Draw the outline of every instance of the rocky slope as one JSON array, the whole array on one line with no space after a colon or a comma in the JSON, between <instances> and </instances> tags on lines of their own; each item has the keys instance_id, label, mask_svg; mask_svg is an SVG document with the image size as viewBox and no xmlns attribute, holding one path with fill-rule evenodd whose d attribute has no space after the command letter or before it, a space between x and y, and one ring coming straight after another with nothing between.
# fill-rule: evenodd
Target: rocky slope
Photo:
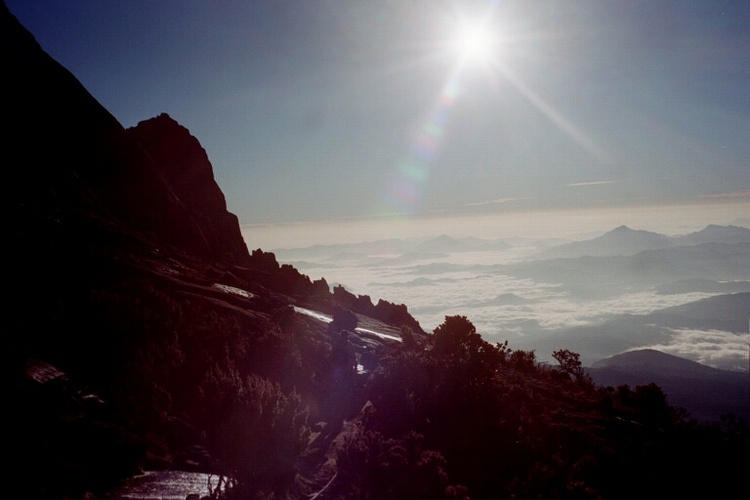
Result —
<instances>
[{"instance_id":1,"label":"rocky slope","mask_svg":"<svg viewBox=\"0 0 750 500\"><path fill-rule=\"evenodd\" d=\"M4 6L0 3L1 62L6 76L1 110L5 180L0 186L0 215L7 239L1 247L8 292L0 328L5 340L2 363L14 410L4 448L12 458L10 473L30 488L27 494L53 497L87 488L95 489L143 467L217 468L216 457L233 460L232 436L226 435L226 416L245 407L237 395L269 395L271 403L290 408L289 437L281 432L262 446L296 445L302 405L318 404L327 396L313 390L314 378L331 376L330 354L340 342L337 327L291 310L293 304L336 317L370 312L384 319L360 317L370 332L354 331L348 345L354 357L372 366L381 351L400 343L399 330L402 320L421 335L421 329L404 307L384 302L375 306L340 290L335 297L323 279L315 282L261 250L249 253L235 216L229 212L204 149L190 132L164 113L126 131L67 70L50 58ZM325 410L314 416L327 419ZM295 391L305 391L303 402Z\"/></svg>"}]
</instances>

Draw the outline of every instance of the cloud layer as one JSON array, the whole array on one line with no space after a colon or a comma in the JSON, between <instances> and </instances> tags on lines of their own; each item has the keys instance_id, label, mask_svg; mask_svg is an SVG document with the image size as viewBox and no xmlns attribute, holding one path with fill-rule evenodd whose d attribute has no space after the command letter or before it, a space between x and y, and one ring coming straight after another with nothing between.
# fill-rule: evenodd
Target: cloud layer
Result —
<instances>
[{"instance_id":1,"label":"cloud layer","mask_svg":"<svg viewBox=\"0 0 750 500\"><path fill-rule=\"evenodd\" d=\"M424 240L402 240L384 245L377 242L351 246L350 252L340 246L332 247L328 256L324 247L310 247L308 259L290 262L313 279L323 276L332 284L343 284L350 292L406 305L425 330L431 331L449 315L466 315L475 325L479 333L492 342L508 340L511 347L536 349L542 357L570 342L579 347L585 359L616 354L624 349L649 347L721 368L747 370L748 326L735 318L725 318L719 309L729 307L718 302L714 307L698 301L723 296L724 291L676 288L680 293L665 293L660 288L662 281L677 282L683 275L673 277L667 268L637 279L628 276L631 262L641 265L646 257L611 257L599 259L565 259L537 262L532 259L545 244L527 242L518 246L489 245L490 250L473 250L480 243L471 240L472 249L465 251L424 251L426 246L441 250L458 244L443 237L425 245ZM699 247L693 247L688 254L710 274L712 267ZM669 262L670 254L643 254L658 256L657 263ZM691 267L689 259L674 268L677 273ZM737 279L746 279L747 268L735 269ZM686 251L678 247L673 255L684 257ZM305 249L293 251L297 259L305 255ZM579 339L586 337L593 340L587 344ZM607 265L613 270L602 275ZM706 248L717 255L716 247ZM707 281L706 277L694 283L701 284ZM722 259L717 267L727 266ZM748 283L738 282L740 289ZM587 269L600 271L587 274Z\"/></svg>"}]
</instances>

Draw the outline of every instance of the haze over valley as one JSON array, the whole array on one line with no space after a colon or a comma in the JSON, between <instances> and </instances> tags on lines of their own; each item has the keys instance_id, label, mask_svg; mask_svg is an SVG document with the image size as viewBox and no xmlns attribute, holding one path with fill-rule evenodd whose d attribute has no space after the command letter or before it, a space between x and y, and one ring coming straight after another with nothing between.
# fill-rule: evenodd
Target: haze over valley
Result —
<instances>
[{"instance_id":1,"label":"haze over valley","mask_svg":"<svg viewBox=\"0 0 750 500\"><path fill-rule=\"evenodd\" d=\"M486 338L534 350L547 359L558 339L580 347L587 362L636 346L661 346L669 352L725 368L746 370L734 331L713 323L648 326L632 324L650 314L745 288L724 282L748 280L745 242L722 241L717 249L684 250L713 239L665 242L665 238L697 232L712 224L746 226L750 207L750 109L747 105L750 12L745 2L679 2L603 4L595 0L564 0L553 4L490 0L387 2L308 1L297 5L262 0L239 4L195 5L173 0L146 3L135 8L123 3L7 0L8 6L51 56L73 72L95 99L128 127L164 112L196 135L210 160L228 210L237 216L247 247L275 252L313 278L344 284L349 291L405 304L429 332L449 314L467 315ZM614 332L592 343L575 339L604 324ZM590 244L581 243L624 225L634 231ZM308 254L286 250L318 244L328 246ZM698 338L719 350L688 348Z\"/></svg>"},{"instance_id":2,"label":"haze over valley","mask_svg":"<svg viewBox=\"0 0 750 500\"><path fill-rule=\"evenodd\" d=\"M747 371L750 311L750 228L712 225L700 230L673 236L621 226L596 237L572 241L561 238L515 238L487 239L449 236L372 240L366 242L272 249L281 262L290 263L313 279L324 277L332 284L341 284L350 292L406 304L425 330L430 331L449 315L467 315L486 339L493 342L507 341L514 348L535 350L541 359L549 360L553 350L567 347L580 353L587 364L627 350L651 348L726 370Z\"/></svg>"}]
</instances>

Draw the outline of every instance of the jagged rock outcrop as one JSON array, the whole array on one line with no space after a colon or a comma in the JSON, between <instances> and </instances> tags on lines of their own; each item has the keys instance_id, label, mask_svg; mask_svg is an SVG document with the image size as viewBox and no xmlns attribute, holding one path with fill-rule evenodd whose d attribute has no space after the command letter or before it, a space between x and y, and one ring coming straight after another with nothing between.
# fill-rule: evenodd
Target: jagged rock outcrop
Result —
<instances>
[{"instance_id":1,"label":"jagged rock outcrop","mask_svg":"<svg viewBox=\"0 0 750 500\"><path fill-rule=\"evenodd\" d=\"M173 460L172 452L196 443L150 437L168 420L169 396L145 369L155 367L145 359L164 341L166 332L186 332L180 323L180 310L200 310L217 317L234 306L209 297L211 279L223 276L230 265L247 265L249 257L235 217L228 212L205 154L196 139L174 121L158 118L154 137L126 130L65 68L52 59L0 1L0 56L4 85L1 104L3 180L0 184L0 217L5 237L0 253L10 293L5 296L0 332L3 336L2 379L9 384L12 417L3 447L12 465L8 472L28 491L22 496L55 498L133 472L145 458L144 451L160 453L159 460ZM27 359L37 359L61 369L77 386L92 388L107 402L107 413L89 401L48 390L49 386L29 383L22 373ZM190 198L185 180L195 175L205 188ZM248 323L261 323L261 313L241 313ZM132 433L134 446L126 442L127 454L119 444ZM211 263L219 268L213 277L204 273ZM151 415L135 407L158 409ZM120 460L114 467L104 456ZM184 384L188 391L196 386L193 382Z\"/></svg>"},{"instance_id":2,"label":"jagged rock outcrop","mask_svg":"<svg viewBox=\"0 0 750 500\"><path fill-rule=\"evenodd\" d=\"M68 245L79 246L85 242L64 240L72 228L87 227L84 231L92 239L104 240L113 237L119 241L135 238L169 246L200 258L213 259L221 258L234 263L246 263L248 256L235 217L227 211L204 151L186 130L163 115L129 132L88 92L72 74L46 54L2 3L0 7L0 56L5 76L1 113L3 140L4 180L0 189L0 208L5 228L20 253ZM194 179L204 187L192 195L188 193ZM28 225L40 227L40 231L28 232Z\"/></svg>"},{"instance_id":3,"label":"jagged rock outcrop","mask_svg":"<svg viewBox=\"0 0 750 500\"><path fill-rule=\"evenodd\" d=\"M349 309L354 312L375 318L386 323L398 326L407 326L415 332L424 333L424 332L416 319L408 313L407 305L401 304L394 304L382 299L378 301L377 305L373 305L370 297L366 295L362 295L356 296L340 285L333 288L333 297L336 303Z\"/></svg>"},{"instance_id":4,"label":"jagged rock outcrop","mask_svg":"<svg viewBox=\"0 0 750 500\"><path fill-rule=\"evenodd\" d=\"M202 241L207 248L212 259L235 264L247 264L249 253L246 245L239 231L238 217L228 211L224 195L215 180L212 166L205 151L196 138L184 127L179 124L167 114L162 114L154 118L140 122L137 126L127 130L128 135L144 148L146 152L154 162L155 167L177 198L185 207L190 218L198 229Z\"/></svg>"},{"instance_id":5,"label":"jagged rock outcrop","mask_svg":"<svg viewBox=\"0 0 750 500\"><path fill-rule=\"evenodd\" d=\"M247 463L232 455L236 431L253 434L247 449L277 450L278 459L269 469L293 470L298 444L295 433L303 431L303 402L325 416L326 405L341 411L329 356L334 337L318 319L298 317L291 305L329 310L335 304L326 280L313 281L289 265L279 265L274 255L258 250L249 255L236 217L229 212L205 151L188 130L164 114L126 130L66 69L49 57L0 0L0 61L4 71L4 94L0 96L4 175L0 188L0 217L6 238L0 251L8 287L0 329L5 344L0 354L0 379L9 383L11 418L3 448L10 460L9 477L27 489L25 497L81 497L88 488L105 489L107 484L140 468L199 466L213 470L220 463ZM66 374L65 391L49 390L60 385L31 383L23 369L30 358ZM281 405L288 409L286 423L264 420L248 431L248 419L230 420L240 414L251 415L258 401L277 409ZM369 354L398 348L398 342L362 339L359 348ZM78 390L101 397L102 405L80 396ZM371 322L367 326L379 331L384 325ZM216 462L207 459L203 450L216 456Z\"/></svg>"}]
</instances>

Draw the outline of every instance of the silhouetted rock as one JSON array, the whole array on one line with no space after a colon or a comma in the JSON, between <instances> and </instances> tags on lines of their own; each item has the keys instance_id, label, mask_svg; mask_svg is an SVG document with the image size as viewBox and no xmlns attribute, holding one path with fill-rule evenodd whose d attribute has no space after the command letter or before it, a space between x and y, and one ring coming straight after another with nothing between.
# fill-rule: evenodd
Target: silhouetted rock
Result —
<instances>
[{"instance_id":1,"label":"silhouetted rock","mask_svg":"<svg viewBox=\"0 0 750 500\"><path fill-rule=\"evenodd\" d=\"M101 487L137 470L144 457L147 433L155 429L159 414L169 406L138 400L154 382L136 380L143 354L150 352L143 339L159 344L159 332L143 323L145 316L168 322L178 319L168 298L191 292L191 305L230 311L232 306L204 292L209 275L200 275L209 261L221 262L215 276L227 276L226 265L248 263L249 257L235 217L227 212L204 151L185 129L163 116L139 132L127 132L68 71L50 57L0 2L0 61L4 73L0 120L2 124L4 177L0 187L0 216L5 236L0 255L7 270L5 277L8 288L0 330L4 336L3 379L10 382L14 420L11 425L13 440L4 448L14 462L12 475L28 489L27 496L59 497L80 494L80 488ZM40 359L38 366L53 366L69 375L76 385L62 378L32 384L23 376L25 359ZM69 388L92 387L108 404L105 407ZM157 414L139 414L135 408L144 403L157 409ZM192 176L204 188L191 193ZM166 330L180 329L173 323Z\"/></svg>"},{"instance_id":2,"label":"silhouetted rock","mask_svg":"<svg viewBox=\"0 0 750 500\"><path fill-rule=\"evenodd\" d=\"M366 295L360 295L356 296L340 285L333 288L333 297L335 302L349 309L353 312L373 317L379 320L397 327L406 326L410 327L415 332L424 333L418 321L408 313L407 305L401 304L397 305L382 299L378 301L377 305L373 305L370 297Z\"/></svg>"},{"instance_id":3,"label":"silhouetted rock","mask_svg":"<svg viewBox=\"0 0 750 500\"><path fill-rule=\"evenodd\" d=\"M6 473L23 483L16 492L19 496L39 498L58 498L62 492L76 491L76 487L81 484L97 487L107 487L124 477L138 473L146 451L145 443L129 428L126 420L96 396L87 392L56 367L37 359L26 359L23 373L11 372L11 378L4 377L3 382L10 393L6 395L6 411L4 447Z\"/></svg>"},{"instance_id":4,"label":"silhouetted rock","mask_svg":"<svg viewBox=\"0 0 750 500\"><path fill-rule=\"evenodd\" d=\"M161 245L169 245L200 258L221 258L244 264L248 256L235 217L227 212L222 194L214 182L210 164L198 142L187 131L165 115L127 133L114 117L93 98L73 75L46 54L30 34L20 25L3 4L0 8L1 52L5 88L1 117L3 130L5 177L0 190L0 208L7 233L22 253L65 244L81 245L89 242L59 241L69 235L68 226L84 227L89 239L145 239ZM35 232L28 231L29 224L40 229ZM101 234L94 236L94 228Z\"/></svg>"},{"instance_id":5,"label":"silhouetted rock","mask_svg":"<svg viewBox=\"0 0 750 500\"><path fill-rule=\"evenodd\" d=\"M231 263L246 265L249 257L249 252L240 232L237 216L227 211L225 197L214 179L212 166L205 151L196 138L190 135L189 131L166 114L162 114L157 117L141 122L135 127L128 129L127 133L144 148L153 161L155 167L176 196L184 205L192 221L198 229L211 259Z\"/></svg>"}]
</instances>

